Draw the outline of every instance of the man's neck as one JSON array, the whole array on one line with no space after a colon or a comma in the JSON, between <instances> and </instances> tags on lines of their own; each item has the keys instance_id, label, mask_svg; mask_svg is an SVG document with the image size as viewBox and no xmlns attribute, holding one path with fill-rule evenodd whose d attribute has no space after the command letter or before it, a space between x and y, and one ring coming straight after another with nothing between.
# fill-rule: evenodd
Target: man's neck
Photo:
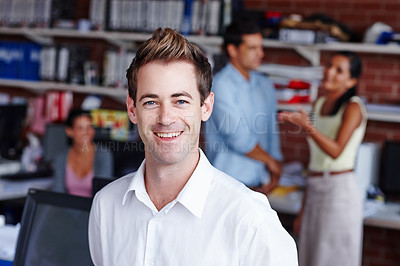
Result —
<instances>
[{"instance_id":1,"label":"man's neck","mask_svg":"<svg viewBox=\"0 0 400 266\"><path fill-rule=\"evenodd\" d=\"M237 69L240 73L246 80L250 80L250 70L246 69L242 67L234 61L231 60L231 64L233 65L235 69Z\"/></svg>"},{"instance_id":2,"label":"man's neck","mask_svg":"<svg viewBox=\"0 0 400 266\"><path fill-rule=\"evenodd\" d=\"M195 154L186 160L173 164L162 164L154 160L146 158L145 173L144 172L145 180L145 187L150 198L157 209L160 210L169 203L176 199L178 195L190 178L198 164L200 157L199 152L197 151L197 155Z\"/></svg>"}]
</instances>

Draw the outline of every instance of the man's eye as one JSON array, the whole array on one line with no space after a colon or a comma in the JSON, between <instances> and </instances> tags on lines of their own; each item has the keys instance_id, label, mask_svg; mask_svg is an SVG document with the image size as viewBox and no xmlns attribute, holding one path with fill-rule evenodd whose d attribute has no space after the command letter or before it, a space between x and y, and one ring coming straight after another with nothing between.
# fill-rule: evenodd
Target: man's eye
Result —
<instances>
[{"instance_id":1,"label":"man's eye","mask_svg":"<svg viewBox=\"0 0 400 266\"><path fill-rule=\"evenodd\" d=\"M148 101L143 104L146 105L150 106L155 104L155 102L153 101Z\"/></svg>"},{"instance_id":2,"label":"man's eye","mask_svg":"<svg viewBox=\"0 0 400 266\"><path fill-rule=\"evenodd\" d=\"M177 103L180 104L184 104L189 103L187 101L183 100L178 100Z\"/></svg>"}]
</instances>

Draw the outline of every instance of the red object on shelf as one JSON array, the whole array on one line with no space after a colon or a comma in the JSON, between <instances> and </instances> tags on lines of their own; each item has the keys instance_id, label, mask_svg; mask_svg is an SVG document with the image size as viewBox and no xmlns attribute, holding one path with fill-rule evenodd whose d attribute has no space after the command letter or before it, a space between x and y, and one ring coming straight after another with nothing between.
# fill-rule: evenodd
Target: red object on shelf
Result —
<instances>
[{"instance_id":1,"label":"red object on shelf","mask_svg":"<svg viewBox=\"0 0 400 266\"><path fill-rule=\"evenodd\" d=\"M309 83L299 80L291 80L288 85L288 88L292 89L301 90L310 89L311 85Z\"/></svg>"},{"instance_id":2,"label":"red object on shelf","mask_svg":"<svg viewBox=\"0 0 400 266\"><path fill-rule=\"evenodd\" d=\"M310 99L309 95L302 96L298 95L294 95L290 100L285 103L309 103L310 101Z\"/></svg>"}]
</instances>

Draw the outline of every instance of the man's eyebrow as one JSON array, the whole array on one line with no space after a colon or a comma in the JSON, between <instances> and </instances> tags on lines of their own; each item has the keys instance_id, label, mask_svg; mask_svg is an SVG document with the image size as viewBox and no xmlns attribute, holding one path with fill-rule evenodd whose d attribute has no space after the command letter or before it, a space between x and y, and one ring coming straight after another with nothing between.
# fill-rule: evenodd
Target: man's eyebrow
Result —
<instances>
[{"instance_id":1,"label":"man's eyebrow","mask_svg":"<svg viewBox=\"0 0 400 266\"><path fill-rule=\"evenodd\" d=\"M174 98L184 96L189 98L192 99L194 98L188 93L186 92L178 92L180 93L175 93L170 96L172 97L176 97Z\"/></svg>"},{"instance_id":2,"label":"man's eyebrow","mask_svg":"<svg viewBox=\"0 0 400 266\"><path fill-rule=\"evenodd\" d=\"M139 100L140 101L144 99L145 98L151 98L155 99L159 97L155 94L144 94L146 95L142 95Z\"/></svg>"}]
</instances>

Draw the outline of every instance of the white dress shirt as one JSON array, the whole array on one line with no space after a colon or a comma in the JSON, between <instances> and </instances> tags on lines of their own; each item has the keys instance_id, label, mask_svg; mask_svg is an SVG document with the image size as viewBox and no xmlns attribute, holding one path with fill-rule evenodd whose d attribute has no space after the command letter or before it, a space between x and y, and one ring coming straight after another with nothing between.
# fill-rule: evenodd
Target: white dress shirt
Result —
<instances>
[{"instance_id":1,"label":"white dress shirt","mask_svg":"<svg viewBox=\"0 0 400 266\"><path fill-rule=\"evenodd\" d=\"M144 178L145 162L143 162L136 173L129 174L113 182L101 190L94 198L89 220L89 242L91 255L95 265L123 266L128 265L157 265L161 266L194 265L225 265L229 266L244 265L293 266L297 265L297 252L295 242L282 226L275 211L271 209L266 196L252 191L239 182L213 167L200 149L200 160L191 177L176 199L158 211L150 199L145 187Z\"/></svg>"}]
</instances>

